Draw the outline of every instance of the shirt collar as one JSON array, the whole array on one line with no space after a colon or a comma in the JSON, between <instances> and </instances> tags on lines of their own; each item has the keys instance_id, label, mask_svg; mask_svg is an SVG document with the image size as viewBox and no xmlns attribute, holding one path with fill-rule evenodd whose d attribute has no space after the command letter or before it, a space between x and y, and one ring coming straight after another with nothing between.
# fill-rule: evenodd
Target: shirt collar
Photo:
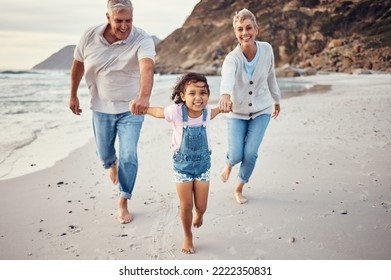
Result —
<instances>
[{"instance_id":1,"label":"shirt collar","mask_svg":"<svg viewBox=\"0 0 391 280\"><path fill-rule=\"evenodd\" d=\"M108 26L109 24L107 23L105 24L103 24L99 27L98 32L100 39L104 44L109 45L109 44L103 35L103 34L105 30ZM114 43L111 45L116 45L125 44L129 43L131 39L134 35L134 31L135 27L133 25L132 28L131 32L128 37L124 40L121 40Z\"/></svg>"}]
</instances>

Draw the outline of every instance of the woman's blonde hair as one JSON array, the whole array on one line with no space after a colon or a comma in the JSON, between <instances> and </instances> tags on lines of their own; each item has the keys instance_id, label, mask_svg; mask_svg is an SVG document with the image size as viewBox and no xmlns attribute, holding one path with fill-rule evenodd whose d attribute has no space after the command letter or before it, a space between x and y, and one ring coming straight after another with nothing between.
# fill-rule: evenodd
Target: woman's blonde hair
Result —
<instances>
[{"instance_id":1,"label":"woman's blonde hair","mask_svg":"<svg viewBox=\"0 0 391 280\"><path fill-rule=\"evenodd\" d=\"M252 22L255 28L257 28L258 27L255 16L252 12L245 8L237 12L236 13L233 18L233 25L234 29L235 29L238 22L240 22L240 23L247 19L250 19Z\"/></svg>"}]
</instances>

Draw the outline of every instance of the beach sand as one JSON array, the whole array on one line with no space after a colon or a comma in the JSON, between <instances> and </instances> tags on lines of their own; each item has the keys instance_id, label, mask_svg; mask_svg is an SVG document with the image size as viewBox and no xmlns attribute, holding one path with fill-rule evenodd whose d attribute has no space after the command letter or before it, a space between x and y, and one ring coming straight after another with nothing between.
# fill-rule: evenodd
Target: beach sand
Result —
<instances>
[{"instance_id":1,"label":"beach sand","mask_svg":"<svg viewBox=\"0 0 391 280\"><path fill-rule=\"evenodd\" d=\"M230 180L226 183L220 182L219 175L224 165L226 146L226 117L220 114L212 123L213 151L209 203L202 227L193 231L196 254L187 255L180 252L183 236L176 193L172 175L172 161L169 146L171 138L171 125L161 120L146 116L139 145L139 173L130 206L135 219L130 224L122 225L117 222L117 187L110 183L107 173L101 166L96 155L93 141L74 152L51 168L17 178L0 181L0 260L93 260L97 259L168 260L338 260L342 259L359 260L391 259L391 75L362 75L327 74L300 78L321 85L331 85L328 92L312 90L303 95L282 100L280 118L271 121L260 149L258 161L253 176L243 192L250 202L243 205L236 204L233 195L238 167L233 168ZM160 105L157 100L152 100L151 105Z\"/></svg>"}]
</instances>

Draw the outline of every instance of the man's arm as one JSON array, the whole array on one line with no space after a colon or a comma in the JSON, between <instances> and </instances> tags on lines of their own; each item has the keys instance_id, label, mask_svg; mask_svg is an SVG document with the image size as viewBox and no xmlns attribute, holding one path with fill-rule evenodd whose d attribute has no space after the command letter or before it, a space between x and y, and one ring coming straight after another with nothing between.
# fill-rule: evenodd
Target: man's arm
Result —
<instances>
[{"instance_id":1,"label":"man's arm","mask_svg":"<svg viewBox=\"0 0 391 280\"><path fill-rule=\"evenodd\" d=\"M79 115L82 111L79 106L79 101L77 95L78 88L80 84L80 82L84 74L84 63L76 60L74 60L72 65L71 72L71 81L70 98L69 107L72 111L74 114Z\"/></svg>"},{"instance_id":2,"label":"man's arm","mask_svg":"<svg viewBox=\"0 0 391 280\"><path fill-rule=\"evenodd\" d=\"M144 58L139 61L140 69L140 91L138 96L136 100L132 103L130 108L132 113L137 115L146 114L150 103L150 98L154 80L154 63L152 59L148 58Z\"/></svg>"}]
</instances>

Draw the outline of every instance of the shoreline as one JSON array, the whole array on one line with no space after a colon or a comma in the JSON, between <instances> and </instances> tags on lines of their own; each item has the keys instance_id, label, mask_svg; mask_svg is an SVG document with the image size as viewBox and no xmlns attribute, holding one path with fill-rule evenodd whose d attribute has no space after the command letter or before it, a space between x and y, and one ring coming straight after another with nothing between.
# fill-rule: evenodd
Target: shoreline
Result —
<instances>
[{"instance_id":1,"label":"shoreline","mask_svg":"<svg viewBox=\"0 0 391 280\"><path fill-rule=\"evenodd\" d=\"M2 143L3 150L3 156L0 160L0 180L14 178L42 170L53 166L58 161L65 158L70 153L77 148L84 145L89 139L93 138L91 124L91 110L87 109L88 105L87 94L84 90L81 94L81 100L84 110L82 116L76 116L72 114L64 107L56 108L55 113L59 110L63 113L60 123L58 119L53 125L51 122L50 115L46 116L43 113L38 122L46 125L33 125L23 120L23 116L27 120L33 116L23 114L17 115L18 119L3 120L5 124L13 121L23 123L26 129L20 127L13 129L7 126L8 133ZM170 104L169 98L166 96L176 79L180 75L167 75L162 78L160 75L155 77L155 85L151 102L159 105L166 105ZM300 79L292 80L282 78L280 85L283 87L282 92L282 98L287 98L303 94L302 88L314 91L316 86L308 83L303 83ZM210 104L217 104L220 96L218 95L221 76L208 76L208 81L211 87L212 94L210 100ZM70 76L62 72L54 71L55 76ZM49 78L41 78L45 83L52 82ZM24 72L16 72L23 75Z\"/></svg>"},{"instance_id":2,"label":"shoreline","mask_svg":"<svg viewBox=\"0 0 391 280\"><path fill-rule=\"evenodd\" d=\"M99 165L93 140L56 163L53 167L19 177L0 181L0 259L21 260L37 259L42 260L130 259L139 260L260 260L321 259L382 260L391 259L391 225L390 221L391 201L390 187L391 143L390 117L391 99L389 91L391 75L376 75L356 76L339 74L302 77L306 81L331 87L327 94L315 94L309 89L309 94L283 99L280 118L271 121L262 144L254 173L244 192L250 201L244 205L236 204L232 195L237 171L235 166L228 184L221 183L219 177L225 154L225 115L219 115L212 123L212 163L209 201L203 227L193 230L196 255L181 254L182 232L178 209L178 202L171 170L172 161L169 149L171 126L163 121L146 116L139 143L139 172L130 208L136 219L128 225L119 225L116 219L117 188L110 183L107 172ZM151 105L155 105L158 100L152 100ZM21 204L15 209L15 203Z\"/></svg>"},{"instance_id":3,"label":"shoreline","mask_svg":"<svg viewBox=\"0 0 391 280\"><path fill-rule=\"evenodd\" d=\"M0 109L0 113L3 117L0 123L0 129L4 131L0 144L2 153L0 159L0 180L13 178L52 166L59 160L66 157L72 150L85 144L91 136L91 113L86 109L82 115L77 117L73 116L67 105L69 98L69 73L62 71L41 71L37 72L19 71L14 74L2 74L0 78L2 90L3 103ZM80 84L79 97L82 108L88 106L86 87L84 81Z\"/></svg>"}]
</instances>

